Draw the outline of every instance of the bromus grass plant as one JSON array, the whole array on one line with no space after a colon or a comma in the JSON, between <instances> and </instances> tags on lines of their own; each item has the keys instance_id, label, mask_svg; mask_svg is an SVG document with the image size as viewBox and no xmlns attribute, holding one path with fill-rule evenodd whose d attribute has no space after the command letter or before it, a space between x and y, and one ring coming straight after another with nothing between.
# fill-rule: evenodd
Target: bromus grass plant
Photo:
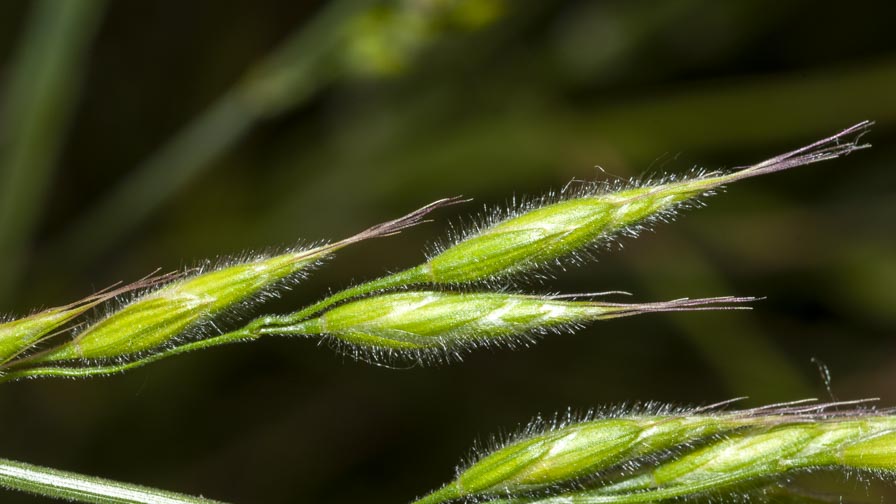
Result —
<instances>
[{"instance_id":1,"label":"bromus grass plant","mask_svg":"<svg viewBox=\"0 0 896 504\"><path fill-rule=\"evenodd\" d=\"M248 304L274 292L277 284L287 278L298 278L310 267L338 249L364 239L392 234L419 222L430 210L460 201L456 198L437 201L397 220L382 224L333 244L244 261L207 272L199 272L149 291L86 327L73 338L41 347L44 340L22 337L19 346L10 346L3 358L0 380L45 376L88 376L121 371L186 351L275 334L294 336L327 336L349 348L352 355L381 361L396 358L423 363L459 356L462 351L485 344L512 346L529 341L532 335L572 327L593 320L653 311L704 309L713 304L749 301L745 298L723 298L630 305L558 300L545 296L525 296L492 292L503 288L500 283L566 260L580 259L624 233L633 235L656 220L667 220L685 205L692 205L726 183L841 156L865 147L857 141L872 123L865 121L813 144L730 173L710 172L679 180L633 183L617 188L596 185L568 194L545 198L494 217L417 266L340 291L291 315L264 315L231 332L215 334L215 320L233 318ZM445 289L464 287L458 292L427 291L386 294L382 292L424 284ZM372 294L376 295L327 311L340 302ZM479 286L486 286L490 292L475 292Z\"/></svg>"},{"instance_id":2,"label":"bromus grass plant","mask_svg":"<svg viewBox=\"0 0 896 504\"><path fill-rule=\"evenodd\" d=\"M420 223L431 211L463 200L447 198L338 242L234 261L223 266L148 277L128 285L107 289L77 302L0 324L0 382L42 377L88 377L120 372L185 352L269 336L312 338L324 341L357 359L382 364L401 362L421 365L459 360L465 352L484 347L524 347L543 334L572 331L593 321L657 312L744 309L756 298L734 296L625 304L598 298L612 293L554 295L519 292L520 278L545 275L553 265L577 264L623 235L633 236L655 222L667 220L728 183L838 157L868 146L858 141L872 123L863 122L810 145L744 168L612 185L593 183L565 190L501 211L489 211L482 224L464 233L413 267L341 290L292 313L249 316L249 308L299 280L336 250L369 239L392 235ZM475 457L449 484L415 502L419 504L451 502L558 503L651 502L680 497L737 495L744 483L756 490L808 469L835 467L884 475L896 470L896 416L892 410L873 410L860 402L811 405L800 402L739 411L725 411L720 404L690 410L653 406L533 423L518 436ZM0 459L0 486L85 502L201 502L205 500ZM92 308L106 307L103 315L91 315Z\"/></svg>"}]
</instances>

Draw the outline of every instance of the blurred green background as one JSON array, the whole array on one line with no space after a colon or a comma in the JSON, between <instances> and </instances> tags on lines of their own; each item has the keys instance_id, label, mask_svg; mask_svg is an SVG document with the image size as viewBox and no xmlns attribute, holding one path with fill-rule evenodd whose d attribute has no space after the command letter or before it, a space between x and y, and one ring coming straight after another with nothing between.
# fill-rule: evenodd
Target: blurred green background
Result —
<instances>
[{"instance_id":1,"label":"blurred green background","mask_svg":"<svg viewBox=\"0 0 896 504\"><path fill-rule=\"evenodd\" d=\"M309 341L274 339L179 357L120 376L86 381L37 381L4 385L0 391L2 457L238 502L405 502L447 480L475 439L512 429L536 415L642 400L694 404L747 395L745 405L829 395L813 359L828 365L836 398L880 397L884 406L896 406L896 169L896 42L887 1L855 0L846 5L799 1L554 1L446 0L294 2L42 0L0 2L0 310L11 315L71 301L114 282L253 251L339 238L442 197L464 194L476 202L438 212L435 223L347 250L265 310L292 310L334 289L420 262L428 245L445 239L447 226L518 195L539 195L575 179L593 180L749 164L810 142L864 119L878 121L868 139L875 147L842 159L736 184L701 208L602 254L599 262L557 273L556 279L521 286L534 292L632 291L636 300L725 295L767 296L752 312L655 315L601 323L572 335L549 337L530 350L475 353L460 364L422 369L392 370L353 361ZM877 502L886 489L865 490L838 475L828 489ZM1 502L41 502L35 498L0 492Z\"/></svg>"}]
</instances>

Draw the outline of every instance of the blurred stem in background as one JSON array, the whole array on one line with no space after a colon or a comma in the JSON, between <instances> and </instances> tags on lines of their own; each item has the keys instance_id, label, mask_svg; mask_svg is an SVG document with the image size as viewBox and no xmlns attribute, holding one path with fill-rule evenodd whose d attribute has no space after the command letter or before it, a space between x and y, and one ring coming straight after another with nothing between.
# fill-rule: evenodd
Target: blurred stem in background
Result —
<instances>
[{"instance_id":1,"label":"blurred stem in background","mask_svg":"<svg viewBox=\"0 0 896 504\"><path fill-rule=\"evenodd\" d=\"M63 236L54 243L56 251L65 251L67 261L72 266L86 263L112 246L126 234L141 223L156 209L204 171L223 153L241 139L262 120L282 114L305 103L334 81L352 74L379 76L399 72L446 27L474 28L491 22L501 11L502 0L441 0L396 2L392 5L380 4L371 0L339 0L325 3L321 10L307 25L299 26L279 48L250 70L225 94L125 177L111 192L65 230Z\"/></svg>"},{"instance_id":2,"label":"blurred stem in background","mask_svg":"<svg viewBox=\"0 0 896 504\"><path fill-rule=\"evenodd\" d=\"M26 260L34 230L40 219L47 189L78 97L84 64L104 7L103 0L64 1L42 0L33 4L31 14L18 48L18 52L7 82L0 120L3 135L0 139L0 265L0 305L5 304L12 294Z\"/></svg>"},{"instance_id":3,"label":"blurred stem in background","mask_svg":"<svg viewBox=\"0 0 896 504\"><path fill-rule=\"evenodd\" d=\"M313 95L333 77L333 53L343 39L347 22L372 3L368 0L341 0L329 3L305 26L301 26L277 49L255 67L249 70L241 80L203 112L193 119L167 142L131 171L104 197L66 228L62 237L54 243L55 253L64 252L70 265L82 264L108 248L149 215L154 209L196 177L225 150L244 136L260 120L303 102Z\"/></svg>"}]
</instances>

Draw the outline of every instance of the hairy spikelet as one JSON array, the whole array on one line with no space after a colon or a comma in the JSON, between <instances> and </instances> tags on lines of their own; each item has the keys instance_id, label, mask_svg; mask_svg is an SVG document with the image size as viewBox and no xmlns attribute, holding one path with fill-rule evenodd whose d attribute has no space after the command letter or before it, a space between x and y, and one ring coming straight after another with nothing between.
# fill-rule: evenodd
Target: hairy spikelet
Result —
<instances>
[{"instance_id":1,"label":"hairy spikelet","mask_svg":"<svg viewBox=\"0 0 896 504\"><path fill-rule=\"evenodd\" d=\"M262 334L307 335L327 335L362 351L359 355L375 358L386 356L394 356L421 363L448 360L466 350L491 346L515 346L527 343L534 336L579 327L588 322L650 312L687 311L737 308L731 304L746 302L754 299L728 297L692 300L684 299L658 303L632 304L566 300L548 296L538 296L491 292L474 292L466 293L427 291L407 291L369 297L344 304L316 317L288 326L259 324L256 330Z\"/></svg>"},{"instance_id":2,"label":"hairy spikelet","mask_svg":"<svg viewBox=\"0 0 896 504\"><path fill-rule=\"evenodd\" d=\"M717 172L698 174L692 178L646 182L617 190L585 189L553 203L546 197L543 205L532 205L524 212L498 220L472 232L452 246L433 256L422 266L420 274L437 283L458 283L473 282L507 276L536 269L600 244L619 234L632 234L654 221L668 219L675 211L724 185L743 179L838 157L868 146L858 144L858 137L871 125L866 121L816 143L727 174Z\"/></svg>"},{"instance_id":3,"label":"hairy spikelet","mask_svg":"<svg viewBox=\"0 0 896 504\"><path fill-rule=\"evenodd\" d=\"M47 350L10 361L7 366L35 365L76 360L92 361L105 359L128 360L167 345L176 345L188 330L217 318L229 310L251 301L269 291L286 278L300 274L335 251L362 240L391 235L418 223L433 209L454 203L457 199L448 199L435 202L399 219L375 226L345 240L309 249L292 251L271 257L260 257L173 281L142 295L86 328L74 338ZM62 311L63 315L74 310L83 310L107 299L105 298L90 299L86 302Z\"/></svg>"},{"instance_id":4,"label":"hairy spikelet","mask_svg":"<svg viewBox=\"0 0 896 504\"><path fill-rule=\"evenodd\" d=\"M810 405L800 401L763 408L728 412L707 408L654 414L641 412L556 424L522 436L485 455L458 472L455 481L419 500L417 504L446 502L458 499L474 499L484 502L558 504L582 504L655 502L673 498L698 496L710 492L721 497L745 484L781 480L796 472L815 468L836 467L883 475L896 473L896 418L893 411L851 407L864 401Z\"/></svg>"},{"instance_id":5,"label":"hairy spikelet","mask_svg":"<svg viewBox=\"0 0 896 504\"><path fill-rule=\"evenodd\" d=\"M131 284L119 287L115 286L102 290L90 296L64 306L46 309L23 318L13 319L0 324L0 366L20 356L40 342L53 336L64 329L69 323L85 314L89 310L107 301L137 290L149 288L156 284L168 282L176 278L178 274L167 274L156 276L149 276Z\"/></svg>"}]
</instances>

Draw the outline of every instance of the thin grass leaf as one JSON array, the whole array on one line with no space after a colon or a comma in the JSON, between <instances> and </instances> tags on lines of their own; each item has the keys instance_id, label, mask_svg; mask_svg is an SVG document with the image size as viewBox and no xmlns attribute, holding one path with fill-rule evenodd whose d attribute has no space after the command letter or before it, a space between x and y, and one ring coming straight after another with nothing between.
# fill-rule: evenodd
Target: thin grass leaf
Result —
<instances>
[{"instance_id":1,"label":"thin grass leaf","mask_svg":"<svg viewBox=\"0 0 896 504\"><path fill-rule=\"evenodd\" d=\"M39 220L48 185L79 93L81 68L105 7L104 0L65 2L44 0L31 4L32 11L21 39L15 63L10 72L0 111L0 133L0 257L0 304L8 301L27 263L26 251Z\"/></svg>"}]
</instances>

